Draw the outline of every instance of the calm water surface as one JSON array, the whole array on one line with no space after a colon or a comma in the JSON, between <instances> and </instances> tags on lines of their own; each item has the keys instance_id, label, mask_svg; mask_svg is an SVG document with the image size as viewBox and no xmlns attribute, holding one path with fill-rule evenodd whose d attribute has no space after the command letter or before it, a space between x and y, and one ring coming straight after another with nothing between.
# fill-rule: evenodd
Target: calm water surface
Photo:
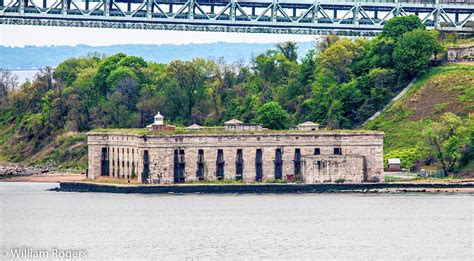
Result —
<instances>
[{"instance_id":1,"label":"calm water surface","mask_svg":"<svg viewBox=\"0 0 474 261\"><path fill-rule=\"evenodd\" d=\"M220 260L224 259L279 260L352 259L367 260L396 259L411 260L415 259L470 260L474 259L473 238L473 196L466 194L399 194L370 195L356 194L253 195L157 195L48 192L44 190L58 185L54 184L0 183L0 242L2 250L19 247L41 249L85 249L90 259L141 259Z\"/></svg>"}]
</instances>

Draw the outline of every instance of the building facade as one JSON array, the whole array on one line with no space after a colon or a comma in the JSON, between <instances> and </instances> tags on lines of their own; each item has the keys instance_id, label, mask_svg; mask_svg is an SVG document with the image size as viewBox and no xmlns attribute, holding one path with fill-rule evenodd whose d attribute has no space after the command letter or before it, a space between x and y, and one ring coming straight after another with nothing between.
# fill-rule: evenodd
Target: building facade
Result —
<instances>
[{"instance_id":1,"label":"building facade","mask_svg":"<svg viewBox=\"0 0 474 261\"><path fill-rule=\"evenodd\" d=\"M383 181L383 133L377 132L306 132L231 133L215 134L177 134L143 135L108 133L88 133L88 148L89 178L94 179L103 176L124 179L136 178L140 183L159 183L163 184L178 183L201 180L216 180L225 179L251 181L262 181L278 179L296 179L306 183L345 182L357 183Z\"/></svg>"},{"instance_id":2,"label":"building facade","mask_svg":"<svg viewBox=\"0 0 474 261\"><path fill-rule=\"evenodd\" d=\"M466 44L464 45L449 47L447 51L447 59L450 63L451 62L474 61L474 45L470 44Z\"/></svg>"}]
</instances>

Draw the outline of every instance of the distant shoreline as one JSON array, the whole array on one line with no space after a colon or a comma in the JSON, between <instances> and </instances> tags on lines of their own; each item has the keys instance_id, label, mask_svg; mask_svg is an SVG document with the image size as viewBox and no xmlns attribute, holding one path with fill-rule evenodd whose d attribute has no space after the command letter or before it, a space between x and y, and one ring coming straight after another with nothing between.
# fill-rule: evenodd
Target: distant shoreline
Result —
<instances>
[{"instance_id":1,"label":"distant shoreline","mask_svg":"<svg viewBox=\"0 0 474 261\"><path fill-rule=\"evenodd\" d=\"M60 186L55 190L66 192L92 192L111 193L134 194L228 194L265 194L269 193L276 194L323 193L388 193L429 192L474 193L474 183L371 183L349 184L267 184L203 184L155 185L128 185L102 184L86 182L60 182Z\"/></svg>"}]
</instances>

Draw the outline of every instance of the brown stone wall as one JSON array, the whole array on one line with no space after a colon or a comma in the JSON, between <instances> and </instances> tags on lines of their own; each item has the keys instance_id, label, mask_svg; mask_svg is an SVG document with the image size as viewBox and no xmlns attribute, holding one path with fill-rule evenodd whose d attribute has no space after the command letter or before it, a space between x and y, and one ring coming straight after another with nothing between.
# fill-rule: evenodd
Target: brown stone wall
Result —
<instances>
[{"instance_id":1,"label":"brown stone wall","mask_svg":"<svg viewBox=\"0 0 474 261\"><path fill-rule=\"evenodd\" d=\"M275 179L275 152L277 148L281 148L283 161L282 174L283 178L294 174L294 161L295 149L300 148L302 160L313 156L315 148L319 148L321 152L320 158L331 158L334 153L334 148L342 148L342 155L337 158L346 158L351 161L355 156L364 158L364 172L359 180L368 181L383 181L383 133L350 132L296 132L292 133L223 134L192 134L139 136L130 134L117 134L91 133L88 138L89 152L89 174L92 179L101 175L101 152L103 147L109 150L110 176L127 179L131 177L134 165L138 181L147 182L173 183L174 177L174 149L185 150L185 173L186 181L196 181L198 149L204 150L204 176L206 180L216 180L216 162L218 149L222 149L224 153L224 179L236 179L236 157L238 149L242 149L244 161L243 180L248 181L255 181L256 176L255 161L257 149L262 149L263 157L263 180ZM142 180L142 175L144 164L143 159L145 150L148 150L150 161L150 175L149 180ZM346 167L345 172L353 172L352 167ZM314 182L306 177L305 182Z\"/></svg>"},{"instance_id":2,"label":"brown stone wall","mask_svg":"<svg viewBox=\"0 0 474 261\"><path fill-rule=\"evenodd\" d=\"M358 183L366 181L364 178L366 171L365 166L366 164L364 156L342 156L333 155L329 156L311 156L305 157L303 171L304 182L312 184L315 183L323 183L341 181L352 183Z\"/></svg>"},{"instance_id":3,"label":"brown stone wall","mask_svg":"<svg viewBox=\"0 0 474 261\"><path fill-rule=\"evenodd\" d=\"M474 46L455 46L457 47L452 47L448 48L447 55L447 57L448 61L453 62L467 61L472 60L472 57L474 57ZM468 58L471 57L470 59Z\"/></svg>"}]
</instances>

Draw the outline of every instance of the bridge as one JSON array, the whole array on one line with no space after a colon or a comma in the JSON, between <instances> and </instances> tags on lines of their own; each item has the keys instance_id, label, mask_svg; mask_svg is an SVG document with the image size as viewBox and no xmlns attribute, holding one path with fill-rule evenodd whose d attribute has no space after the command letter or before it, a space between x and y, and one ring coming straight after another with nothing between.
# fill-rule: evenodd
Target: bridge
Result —
<instances>
[{"instance_id":1,"label":"bridge","mask_svg":"<svg viewBox=\"0 0 474 261\"><path fill-rule=\"evenodd\" d=\"M328 34L372 36L380 32L385 22L393 17L414 14L418 16L428 28L435 28L442 31L466 33L470 34L474 33L474 0L358 0L354 1L344 0L0 0L0 24L109 28L144 29L194 31L224 32L323 35Z\"/></svg>"}]
</instances>

